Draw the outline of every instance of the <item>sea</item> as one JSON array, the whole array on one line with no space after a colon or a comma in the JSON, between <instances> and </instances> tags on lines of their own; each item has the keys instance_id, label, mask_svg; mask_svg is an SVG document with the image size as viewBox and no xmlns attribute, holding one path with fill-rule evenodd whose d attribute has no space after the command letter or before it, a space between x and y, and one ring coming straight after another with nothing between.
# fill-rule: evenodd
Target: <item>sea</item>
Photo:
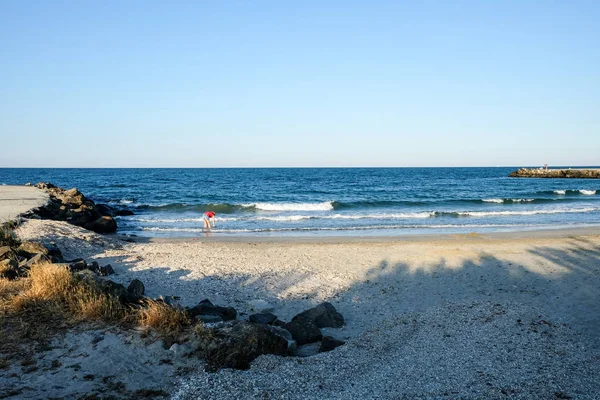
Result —
<instances>
[{"instance_id":1,"label":"sea","mask_svg":"<svg viewBox=\"0 0 600 400\"><path fill-rule=\"evenodd\" d=\"M193 169L162 168L152 169L32 169L8 168L0 169L0 185L50 182L65 189L75 187L96 202L131 210L135 215L118 217L118 233L147 237L191 237L204 235L241 236L395 236L410 234L459 233L514 231L591 226L600 226L600 180L509 178L508 174L519 167L496 167L492 168L239 168ZM216 226L208 232L203 229L202 213L209 210L217 213Z\"/></svg>"}]
</instances>

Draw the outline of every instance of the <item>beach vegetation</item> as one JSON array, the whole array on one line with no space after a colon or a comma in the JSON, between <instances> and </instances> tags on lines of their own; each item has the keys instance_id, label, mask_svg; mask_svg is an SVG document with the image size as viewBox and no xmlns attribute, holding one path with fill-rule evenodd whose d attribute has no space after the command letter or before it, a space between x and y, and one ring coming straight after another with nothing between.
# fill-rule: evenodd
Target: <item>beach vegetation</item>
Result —
<instances>
[{"instance_id":1,"label":"beach vegetation","mask_svg":"<svg viewBox=\"0 0 600 400\"><path fill-rule=\"evenodd\" d=\"M138 316L139 325L148 329L152 329L165 336L172 336L180 333L188 326L192 323L189 316L183 309L173 307L161 301L148 300L145 306L138 311Z\"/></svg>"},{"instance_id":2,"label":"beach vegetation","mask_svg":"<svg viewBox=\"0 0 600 400\"><path fill-rule=\"evenodd\" d=\"M152 333L154 338L161 339L171 343L177 341L191 324L190 319L185 310L173 307L163 302L146 299L135 305L123 304L115 294L106 291L100 280L90 279L83 279L70 271L68 267L44 261L33 265L26 276L15 279L0 278L0 347L0 357L5 360L19 358L24 354L45 347L49 338L68 329L104 326L127 329L137 326L142 327L148 333Z\"/></svg>"},{"instance_id":3,"label":"beach vegetation","mask_svg":"<svg viewBox=\"0 0 600 400\"><path fill-rule=\"evenodd\" d=\"M20 241L17 236L15 230L19 223L18 221L11 221L5 222L0 224L0 247L4 246L8 246L12 248L16 248L20 245Z\"/></svg>"}]
</instances>

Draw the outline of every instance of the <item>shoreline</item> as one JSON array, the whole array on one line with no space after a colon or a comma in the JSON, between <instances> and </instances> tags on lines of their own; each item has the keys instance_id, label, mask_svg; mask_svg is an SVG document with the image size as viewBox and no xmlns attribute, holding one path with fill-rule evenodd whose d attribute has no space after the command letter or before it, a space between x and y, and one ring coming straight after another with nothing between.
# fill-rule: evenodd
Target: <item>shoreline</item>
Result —
<instances>
[{"instance_id":1,"label":"shoreline","mask_svg":"<svg viewBox=\"0 0 600 400\"><path fill-rule=\"evenodd\" d=\"M315 244L326 243L333 244L337 243L390 242L446 241L466 238L471 239L506 239L529 238L565 238L573 236L600 236L600 225L589 225L591 226L538 229L495 232L443 233L408 234L392 236L388 235L379 235L361 236L357 235L335 236L305 236L301 235L295 236L291 235L279 236L226 235L212 234L208 236L204 233L196 237L187 236L183 237L148 237L124 235L118 233L113 236L130 243L179 243L191 241L233 243L247 242L252 243L294 243Z\"/></svg>"}]
</instances>

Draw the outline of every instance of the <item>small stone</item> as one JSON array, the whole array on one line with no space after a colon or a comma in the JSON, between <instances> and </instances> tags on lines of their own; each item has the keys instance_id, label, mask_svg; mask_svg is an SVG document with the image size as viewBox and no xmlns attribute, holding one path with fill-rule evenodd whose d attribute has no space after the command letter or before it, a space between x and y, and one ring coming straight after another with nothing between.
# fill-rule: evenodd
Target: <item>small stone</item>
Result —
<instances>
[{"instance_id":1,"label":"small stone","mask_svg":"<svg viewBox=\"0 0 600 400\"><path fill-rule=\"evenodd\" d=\"M325 302L315 307L305 311L295 316L292 320L293 321L299 318L309 319L319 328L329 327L338 328L344 325L344 318L335 308L331 303Z\"/></svg>"},{"instance_id":2,"label":"small stone","mask_svg":"<svg viewBox=\"0 0 600 400\"><path fill-rule=\"evenodd\" d=\"M100 267L99 272L101 276L108 276L114 274L115 272L113 268L109 263L108 265Z\"/></svg>"},{"instance_id":3,"label":"small stone","mask_svg":"<svg viewBox=\"0 0 600 400\"><path fill-rule=\"evenodd\" d=\"M255 323L266 324L270 324L276 320L277 316L271 313L256 313L258 314L253 314L249 316L249 321Z\"/></svg>"},{"instance_id":4,"label":"small stone","mask_svg":"<svg viewBox=\"0 0 600 400\"><path fill-rule=\"evenodd\" d=\"M340 346L345 344L345 342L341 340L336 339L330 336L324 336L322 339L320 349L319 347L319 352L327 352L332 350Z\"/></svg>"}]
</instances>

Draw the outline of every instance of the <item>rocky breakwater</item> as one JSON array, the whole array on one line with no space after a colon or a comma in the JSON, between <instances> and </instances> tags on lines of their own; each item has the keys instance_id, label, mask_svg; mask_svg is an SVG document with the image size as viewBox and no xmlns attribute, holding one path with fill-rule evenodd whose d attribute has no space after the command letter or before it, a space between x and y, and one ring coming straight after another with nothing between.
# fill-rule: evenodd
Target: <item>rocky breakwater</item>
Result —
<instances>
[{"instance_id":1,"label":"rocky breakwater","mask_svg":"<svg viewBox=\"0 0 600 400\"><path fill-rule=\"evenodd\" d=\"M104 205L96 205L95 202L85 196L75 188L67 190L57 187L49 183L39 183L34 186L46 191L50 197L48 203L23 215L25 218L38 218L65 221L71 224L99 233L114 233L117 229L117 224L112 215L115 211Z\"/></svg>"},{"instance_id":2,"label":"rocky breakwater","mask_svg":"<svg viewBox=\"0 0 600 400\"><path fill-rule=\"evenodd\" d=\"M508 177L537 178L572 178L595 179L600 179L600 169L543 169L541 168L535 169L522 168L510 173Z\"/></svg>"}]
</instances>

